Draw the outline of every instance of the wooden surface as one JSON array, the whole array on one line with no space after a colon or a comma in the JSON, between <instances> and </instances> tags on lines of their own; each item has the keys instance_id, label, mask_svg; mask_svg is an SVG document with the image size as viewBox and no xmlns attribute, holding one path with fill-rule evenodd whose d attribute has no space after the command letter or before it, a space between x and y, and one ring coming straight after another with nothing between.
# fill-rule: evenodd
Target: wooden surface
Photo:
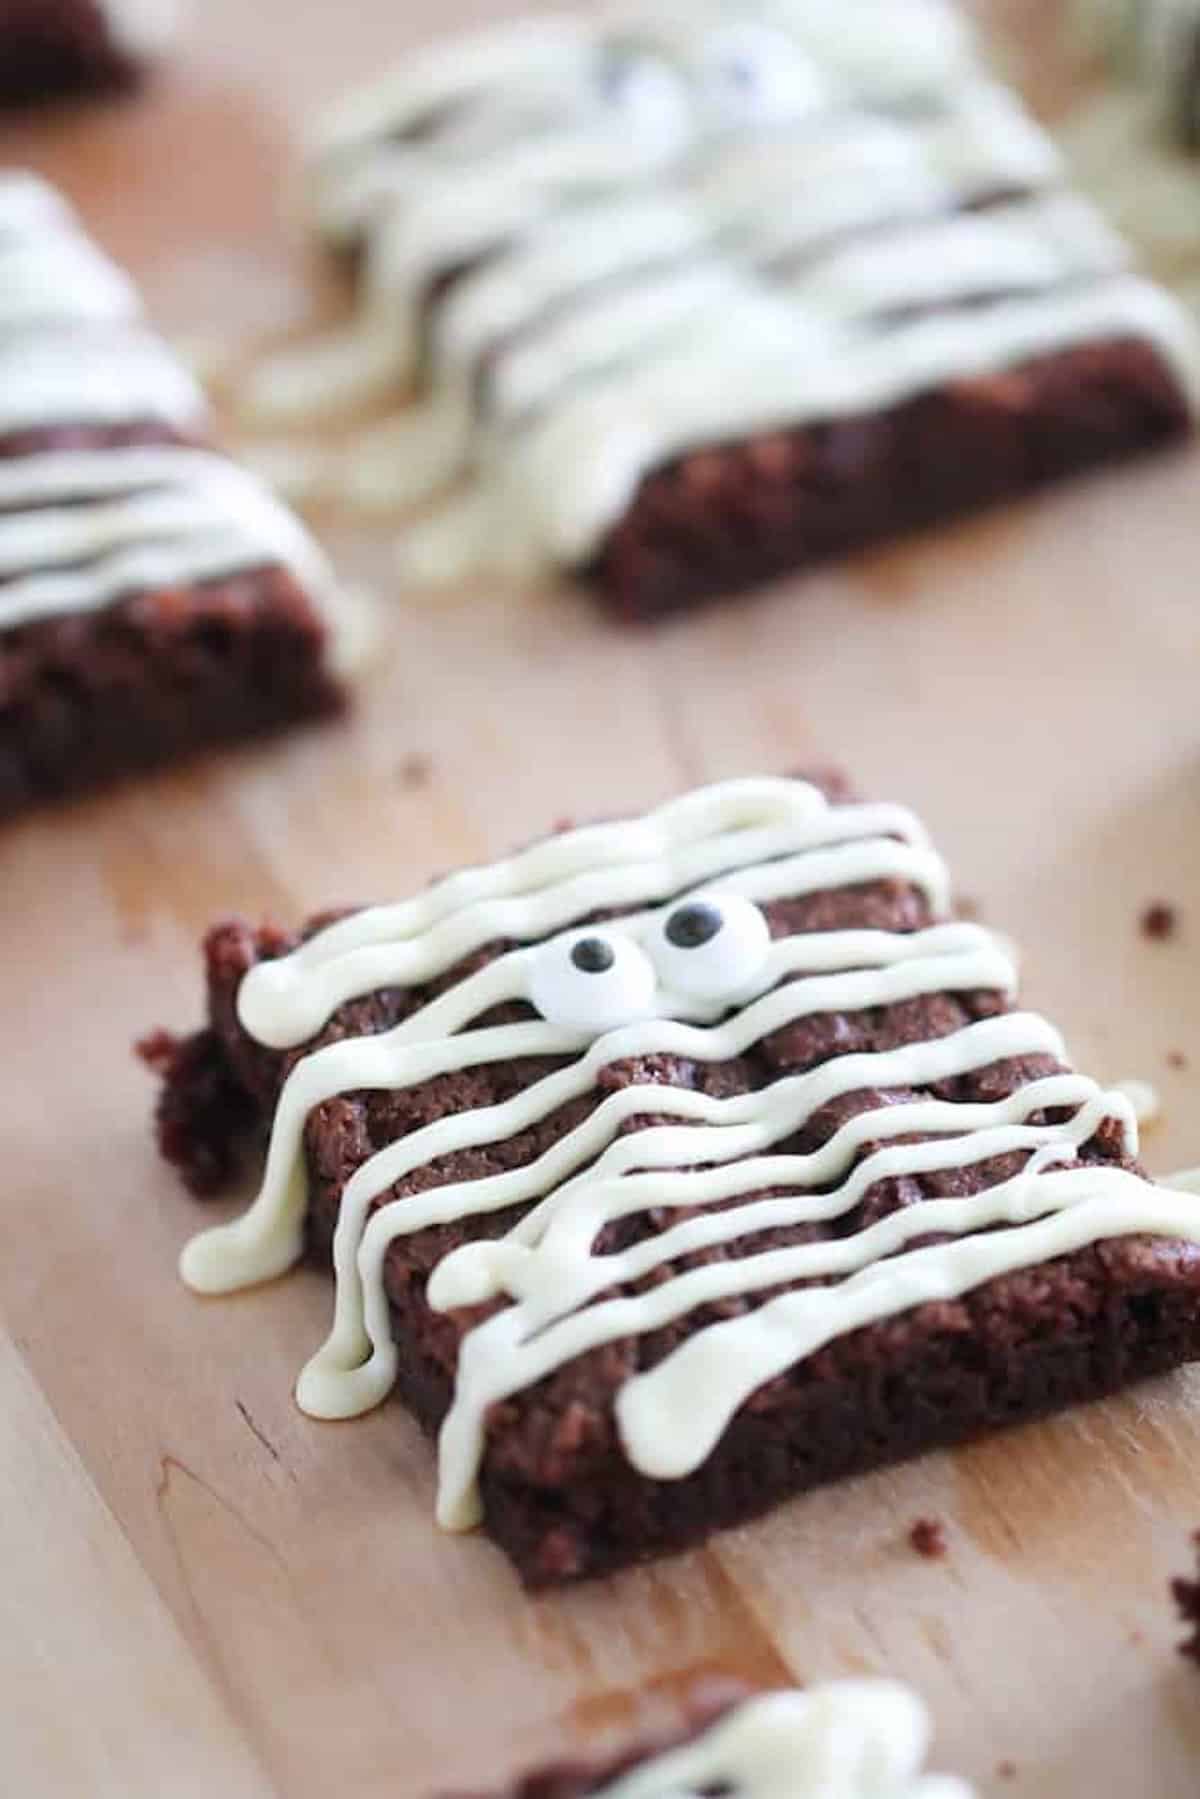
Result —
<instances>
[{"instance_id":1,"label":"wooden surface","mask_svg":"<svg viewBox=\"0 0 1200 1799\"><path fill-rule=\"evenodd\" d=\"M352 724L204 765L8 831L0 841L4 1252L0 1281L0 1791L17 1795L423 1795L454 1780L493 1778L538 1752L628 1724L642 1682L668 1699L695 1669L717 1666L767 1680L882 1669L912 1679L935 1708L940 1763L1030 1799L1183 1799L1200 1789L1200 1684L1176 1656L1166 1586L1200 1520L1200 1374L1180 1375L1109 1405L810 1498L690 1556L565 1596L529 1600L488 1545L435 1532L430 1450L396 1407L349 1426L317 1426L293 1409L291 1379L324 1330L331 1292L314 1274L234 1302L198 1303L175 1283L174 1258L196 1215L155 1160L146 1126L150 1089L127 1047L146 1028L199 1015L194 939L224 909L293 917L319 903L400 893L432 871L499 851L562 815L634 809L694 780L835 756L870 790L911 801L927 815L988 919L1012 931L1025 951L1028 990L1101 1077L1144 1076L1161 1086L1166 1116L1146 1145L1156 1169L1200 1160L1200 626L1195 525L1200 459L1179 455L645 636L603 626L578 596L492 592L394 601L389 641ZM487 4L207 0L185 67L145 105L9 129L0 150L61 177L103 239L136 266L166 323L185 336L274 328L305 309L304 262L279 220L292 132L307 107L437 20L487 15ZM1161 896L1183 907L1179 938L1154 946L1137 932L1139 910ZM912 1521L932 1512L948 1524L947 1559L922 1562L906 1544ZM343 533L346 566L388 587L383 542ZM1052 97L1047 60L1023 38L1040 98ZM1045 30L1046 10L1025 1L1010 19ZM426 786L404 778L412 754L431 758Z\"/></svg>"}]
</instances>

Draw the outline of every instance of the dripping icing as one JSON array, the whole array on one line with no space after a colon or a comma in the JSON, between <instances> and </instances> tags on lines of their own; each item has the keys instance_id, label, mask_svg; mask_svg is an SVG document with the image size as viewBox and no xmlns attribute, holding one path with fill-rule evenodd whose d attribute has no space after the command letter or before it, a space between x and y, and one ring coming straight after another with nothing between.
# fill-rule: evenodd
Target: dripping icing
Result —
<instances>
[{"instance_id":1,"label":"dripping icing","mask_svg":"<svg viewBox=\"0 0 1200 1799\"><path fill-rule=\"evenodd\" d=\"M601 1789L600 1799L684 1799L685 1795L722 1791L734 1799L955 1799L973 1799L970 1787L956 1778L923 1773L931 1737L928 1714L916 1696L900 1684L884 1680L859 1679L833 1682L801 1692L778 1691L754 1696L736 1706L691 1742L651 1758Z\"/></svg>"}]
</instances>

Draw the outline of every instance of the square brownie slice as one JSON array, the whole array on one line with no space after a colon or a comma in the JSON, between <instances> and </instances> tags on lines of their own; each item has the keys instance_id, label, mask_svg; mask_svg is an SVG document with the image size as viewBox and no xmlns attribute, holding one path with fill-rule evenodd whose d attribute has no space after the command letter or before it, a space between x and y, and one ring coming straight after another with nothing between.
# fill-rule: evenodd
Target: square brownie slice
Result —
<instances>
[{"instance_id":1,"label":"square brownie slice","mask_svg":"<svg viewBox=\"0 0 1200 1799\"><path fill-rule=\"evenodd\" d=\"M1051 140L989 76L956 8L943 1L697 0L688 8L522 22L421 54L334 110L317 132L311 158L314 221L321 237L361 261L359 320L333 349L268 361L252 391L262 412L286 418L316 401L368 392L417 401L362 441L339 472L345 493L371 504L402 504L437 488L441 502L404 536L403 561L418 578L447 579L490 569L575 572L622 618L653 616L1013 496L1188 432L1200 389L1197 337L1183 310L1133 271L1127 249L1090 206L1065 190L1065 172Z\"/></svg>"},{"instance_id":2,"label":"square brownie slice","mask_svg":"<svg viewBox=\"0 0 1200 1799\"><path fill-rule=\"evenodd\" d=\"M125 89L137 84L173 37L180 9L178 0L0 0L0 104L17 105L70 95Z\"/></svg>"},{"instance_id":3,"label":"square brownie slice","mask_svg":"<svg viewBox=\"0 0 1200 1799\"><path fill-rule=\"evenodd\" d=\"M337 670L350 620L329 567L310 537L261 485L210 445L205 403L193 381L146 325L132 285L84 235L58 195L32 176L0 175L0 816L220 742L229 742L338 709L343 697Z\"/></svg>"},{"instance_id":4,"label":"square brownie slice","mask_svg":"<svg viewBox=\"0 0 1200 1799\"><path fill-rule=\"evenodd\" d=\"M335 1327L296 1389L305 1411L343 1418L376 1404L394 1387L439 1444L439 1520L455 1530L481 1521L533 1586L592 1574L699 1540L809 1487L1107 1392L1200 1354L1200 1200L1153 1185L1140 1170L1131 1104L1071 1069L1054 1028L1016 1005L1009 956L985 929L950 918L947 873L915 817L900 807L856 803L833 781L753 779L697 790L638 820L565 831L497 864L448 876L406 903L317 919L300 935L229 921L207 937L208 1025L193 1039L152 1038L143 1051L165 1079L158 1115L161 1150L199 1189L220 1186L246 1136L270 1131L263 1187L248 1214L191 1242L181 1268L195 1289L226 1292L281 1273L305 1251L337 1272Z\"/></svg>"},{"instance_id":5,"label":"square brownie slice","mask_svg":"<svg viewBox=\"0 0 1200 1799\"><path fill-rule=\"evenodd\" d=\"M957 1779L923 1773L931 1728L923 1705L905 1687L891 1681L862 1679L834 1682L806 1691L748 1692L724 1681L699 1684L684 1697L685 1722L672 1733L649 1734L612 1755L562 1761L530 1773L489 1794L451 1795L447 1799L608 1799L683 1799L683 1795L734 1795L740 1799L824 1799L835 1793L842 1799L971 1799L971 1788Z\"/></svg>"}]
</instances>

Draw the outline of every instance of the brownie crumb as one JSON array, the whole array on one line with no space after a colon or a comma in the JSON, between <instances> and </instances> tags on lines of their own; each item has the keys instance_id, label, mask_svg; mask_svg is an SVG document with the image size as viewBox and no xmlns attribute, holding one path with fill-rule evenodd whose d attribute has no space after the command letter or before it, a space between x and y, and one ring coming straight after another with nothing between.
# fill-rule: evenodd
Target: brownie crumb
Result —
<instances>
[{"instance_id":1,"label":"brownie crumb","mask_svg":"<svg viewBox=\"0 0 1200 1799\"><path fill-rule=\"evenodd\" d=\"M1175 935L1178 925L1178 916L1176 908L1168 902L1156 901L1148 905L1142 913L1140 926L1142 935L1151 941L1167 941Z\"/></svg>"},{"instance_id":2,"label":"brownie crumb","mask_svg":"<svg viewBox=\"0 0 1200 1799\"><path fill-rule=\"evenodd\" d=\"M1200 1665L1200 1578L1193 1580L1177 1578L1171 1582L1171 1590L1180 1618L1191 1632L1179 1647L1182 1656ZM1198 1571L1200 1571L1200 1530L1193 1534L1192 1542L1197 1552Z\"/></svg>"},{"instance_id":3,"label":"brownie crumb","mask_svg":"<svg viewBox=\"0 0 1200 1799\"><path fill-rule=\"evenodd\" d=\"M410 752L400 759L396 771L396 777L400 786L406 790L414 791L427 787L432 780L434 763L431 756L423 752Z\"/></svg>"},{"instance_id":4,"label":"brownie crumb","mask_svg":"<svg viewBox=\"0 0 1200 1799\"><path fill-rule=\"evenodd\" d=\"M178 1168L188 1189L198 1198L207 1198L227 1190L239 1171L244 1147L258 1119L258 1107L233 1076L217 1032L208 1029L185 1039L158 1030L135 1044L137 1056L163 1083L156 1109L157 1139L164 1158Z\"/></svg>"},{"instance_id":5,"label":"brownie crumb","mask_svg":"<svg viewBox=\"0 0 1200 1799\"><path fill-rule=\"evenodd\" d=\"M1185 1070L1188 1065L1186 1055L1181 1051L1176 1049L1168 1052L1166 1058L1167 1065L1174 1070Z\"/></svg>"},{"instance_id":6,"label":"brownie crumb","mask_svg":"<svg viewBox=\"0 0 1200 1799\"><path fill-rule=\"evenodd\" d=\"M940 1559L946 1555L948 1547L945 1528L941 1521L932 1517L920 1517L913 1525L909 1534L909 1540L915 1552L926 1559Z\"/></svg>"}]
</instances>

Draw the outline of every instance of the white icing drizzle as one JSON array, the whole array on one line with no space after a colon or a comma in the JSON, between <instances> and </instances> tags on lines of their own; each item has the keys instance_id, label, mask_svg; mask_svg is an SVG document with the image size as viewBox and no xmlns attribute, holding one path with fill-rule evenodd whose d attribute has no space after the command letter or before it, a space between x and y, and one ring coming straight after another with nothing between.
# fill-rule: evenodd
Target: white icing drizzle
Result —
<instances>
[{"instance_id":1,"label":"white icing drizzle","mask_svg":"<svg viewBox=\"0 0 1200 1799\"><path fill-rule=\"evenodd\" d=\"M130 280L86 239L66 214L51 211L39 218L36 210L29 222L31 230L10 224L0 194L0 333L66 320L102 324L127 322L137 317L138 303Z\"/></svg>"},{"instance_id":2,"label":"white icing drizzle","mask_svg":"<svg viewBox=\"0 0 1200 1799\"><path fill-rule=\"evenodd\" d=\"M987 79L956 11L941 0L695 0L514 25L427 53L339 109L318 133L311 160L317 228L365 250L359 314L350 331L267 360L249 386L251 415L284 420L420 384L418 406L359 437L336 484L358 504L394 508L441 494L435 513L402 543L403 566L424 579L455 579L486 565L518 570L587 564L652 470L697 447L886 408L927 389L1118 335L1150 342L1200 401L1197 341L1181 309L1128 271L1124 247L1089 207L1062 194L1059 156L1017 102Z\"/></svg>"},{"instance_id":3,"label":"white icing drizzle","mask_svg":"<svg viewBox=\"0 0 1200 1799\"><path fill-rule=\"evenodd\" d=\"M303 1127L315 1108L343 1093L411 1088L440 1074L544 1055L559 1063L508 1100L435 1118L364 1160L342 1191L334 1248L337 1289L333 1330L298 1382L299 1403L317 1417L348 1417L382 1400L397 1372L383 1271L397 1237L522 1206L520 1221L498 1240L469 1241L435 1268L426 1297L435 1310L509 1301L466 1334L440 1443L439 1521L463 1529L478 1520L476 1482L489 1408L598 1345L645 1336L714 1302L766 1295L762 1304L696 1330L652 1368L627 1380L616 1401L621 1442L635 1468L657 1479L681 1478L702 1463L748 1395L837 1336L1096 1241L1145 1232L1200 1242L1200 1208L1119 1168L1081 1165L1077 1153L1111 1120L1133 1156L1138 1132L1130 1099L1065 1068L987 1104L921 1097L860 1110L814 1150L788 1150L820 1109L848 1094L930 1087L1013 1058L1066 1059L1062 1040L1042 1018L1004 1011L940 1036L869 1053L845 1053L730 1098L657 1083L617 1087L531 1162L389 1198L390 1189L444 1157L504 1143L601 1089L606 1068L660 1055L724 1064L803 1018L894 1005L922 995L1012 990L1016 974L995 937L975 924L947 922L947 874L913 816L893 806L833 805L806 782L759 779L699 789L641 819L566 832L491 867L463 870L401 905L360 911L246 975L237 998L242 1025L255 1040L279 1050L304 1045L346 1001L389 987L422 987L488 944L513 944L383 1034L338 1040L296 1058L278 1100L262 1187L248 1213L191 1241L181 1261L185 1281L201 1292L229 1291L281 1273L300 1255L305 1207ZM908 934L843 929L760 938L757 907L880 880L908 881L924 892L936 922ZM756 1250L757 1233L846 1218L878 1181L973 1166L1016 1155L1024 1162L968 1199L924 1199L851 1234ZM674 1211L677 1221L619 1253L595 1251L605 1226L655 1207ZM477 1023L499 1005L537 998L544 1010L505 1024ZM698 1249L737 1242L740 1252L690 1269L677 1264ZM649 1112L657 1122L632 1133L623 1127ZM623 907L622 915L598 927L587 919ZM597 979L595 1010L580 996Z\"/></svg>"},{"instance_id":4,"label":"white icing drizzle","mask_svg":"<svg viewBox=\"0 0 1200 1799\"><path fill-rule=\"evenodd\" d=\"M163 53L175 37L185 10L183 0L100 0L101 9L105 14L111 39L128 54L140 59L153 58Z\"/></svg>"},{"instance_id":5,"label":"white icing drizzle","mask_svg":"<svg viewBox=\"0 0 1200 1799\"><path fill-rule=\"evenodd\" d=\"M61 425L116 425L152 420L198 431L203 427L207 410L199 387L144 322L137 293L129 279L86 236L62 198L38 178L19 171L0 175L0 434Z\"/></svg>"},{"instance_id":6,"label":"white icing drizzle","mask_svg":"<svg viewBox=\"0 0 1200 1799\"><path fill-rule=\"evenodd\" d=\"M84 336L86 320L68 324L64 319L62 329L28 333L0 331L0 434L61 425L115 426L155 420L186 429L200 429L205 420L204 400L195 382L165 346L147 332L120 328Z\"/></svg>"},{"instance_id":7,"label":"white icing drizzle","mask_svg":"<svg viewBox=\"0 0 1200 1799\"><path fill-rule=\"evenodd\" d=\"M932 1734L928 1714L919 1699L903 1685L885 1680L858 1679L833 1682L804 1691L780 1691L756 1695L742 1702L691 1742L652 1758L603 1788L599 1799L688 1799L706 1792L727 1792L730 1799L972 1799L972 1788L956 1778L923 1773Z\"/></svg>"},{"instance_id":8,"label":"white icing drizzle","mask_svg":"<svg viewBox=\"0 0 1200 1799\"><path fill-rule=\"evenodd\" d=\"M317 545L260 481L215 451L168 443L140 447L86 446L0 456L0 631L62 613L92 611L132 594L208 582L265 566L283 566L293 572L330 629L330 659L346 668L357 652L357 620ZM0 436L59 427L162 426L200 436L205 426L205 403L194 381L144 324L133 286L86 237L55 192L30 175L0 176Z\"/></svg>"},{"instance_id":9,"label":"white icing drizzle","mask_svg":"<svg viewBox=\"0 0 1200 1799\"><path fill-rule=\"evenodd\" d=\"M0 629L55 614L97 609L129 593L215 580L258 566L287 565L333 623L338 590L328 563L309 536L261 483L219 454L175 445L48 452L0 461Z\"/></svg>"}]
</instances>

